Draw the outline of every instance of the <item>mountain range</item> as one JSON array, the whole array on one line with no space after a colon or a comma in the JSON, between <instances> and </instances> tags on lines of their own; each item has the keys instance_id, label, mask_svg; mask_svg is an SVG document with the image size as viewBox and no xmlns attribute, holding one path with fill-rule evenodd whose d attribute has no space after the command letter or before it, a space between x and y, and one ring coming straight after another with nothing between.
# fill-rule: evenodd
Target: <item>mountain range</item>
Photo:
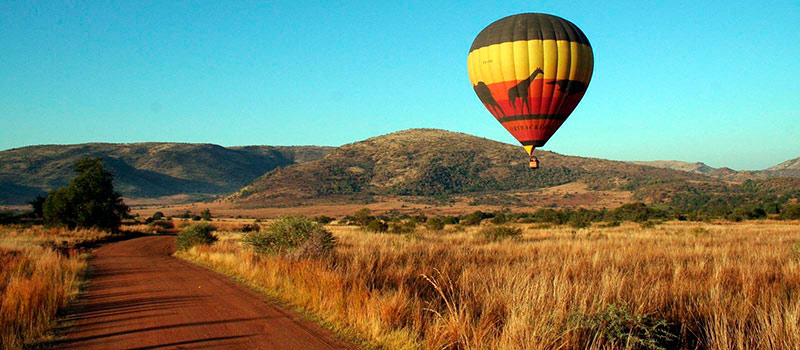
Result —
<instances>
[{"instance_id":1,"label":"mountain range","mask_svg":"<svg viewBox=\"0 0 800 350\"><path fill-rule=\"evenodd\" d=\"M433 129L409 129L337 147L301 146L260 146L226 147L209 144L159 143L51 145L23 147L0 152L0 204L23 204L38 194L65 185L73 175L72 166L81 156L101 157L115 175L115 186L128 199L177 197L184 201L206 200L224 195L224 200L246 207L290 205L306 202L369 201L392 196L430 198L442 200L456 196L467 197L474 201L500 196L515 201L534 191L570 183L580 183L595 191L629 191L641 199L655 201L664 200L677 191L720 191L731 182L741 183L747 180L768 182L775 178L800 177L800 157L760 171L737 171L727 168L713 168L704 164L673 161L627 162L571 156L536 150L543 167L533 172L527 168L527 155L521 147L465 134ZM764 186L781 188L774 181Z\"/></svg>"},{"instance_id":2,"label":"mountain range","mask_svg":"<svg viewBox=\"0 0 800 350\"><path fill-rule=\"evenodd\" d=\"M73 165L80 157L101 157L115 177L115 187L127 198L154 198L172 196L179 196L185 200L202 200L217 195L233 192L274 168L317 159L330 151L331 147L303 146L264 146L226 147L210 144L164 143L134 143L128 144L88 143L73 145L45 145L17 148L0 152L0 204L23 204L39 194L66 185L73 176Z\"/></svg>"}]
</instances>

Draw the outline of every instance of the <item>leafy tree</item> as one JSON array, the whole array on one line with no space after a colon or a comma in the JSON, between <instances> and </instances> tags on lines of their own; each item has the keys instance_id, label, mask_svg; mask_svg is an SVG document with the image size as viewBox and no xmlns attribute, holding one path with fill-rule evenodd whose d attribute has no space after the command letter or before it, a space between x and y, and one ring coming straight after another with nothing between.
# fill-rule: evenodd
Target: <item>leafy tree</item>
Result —
<instances>
[{"instance_id":1,"label":"leafy tree","mask_svg":"<svg viewBox=\"0 0 800 350\"><path fill-rule=\"evenodd\" d=\"M157 220L159 220L163 218L164 216L165 215L161 212L159 210L152 215L152 219Z\"/></svg>"},{"instance_id":2,"label":"leafy tree","mask_svg":"<svg viewBox=\"0 0 800 350\"><path fill-rule=\"evenodd\" d=\"M38 195L33 199L27 203L32 206L33 214L34 216L38 218L42 218L43 216L43 209L44 203L46 199L46 196Z\"/></svg>"},{"instance_id":3,"label":"leafy tree","mask_svg":"<svg viewBox=\"0 0 800 350\"><path fill-rule=\"evenodd\" d=\"M122 219L128 215L129 209L124 203L120 194L113 189L113 174L107 170L100 158L84 158L75 163L76 177L71 180L69 186L52 191L46 198L43 204L43 215L45 222L51 225L63 225L69 228L82 227L95 227L103 229L117 229Z\"/></svg>"},{"instance_id":4,"label":"leafy tree","mask_svg":"<svg viewBox=\"0 0 800 350\"><path fill-rule=\"evenodd\" d=\"M212 217L210 210L207 208L201 212L201 219L205 221L210 221Z\"/></svg>"}]
</instances>

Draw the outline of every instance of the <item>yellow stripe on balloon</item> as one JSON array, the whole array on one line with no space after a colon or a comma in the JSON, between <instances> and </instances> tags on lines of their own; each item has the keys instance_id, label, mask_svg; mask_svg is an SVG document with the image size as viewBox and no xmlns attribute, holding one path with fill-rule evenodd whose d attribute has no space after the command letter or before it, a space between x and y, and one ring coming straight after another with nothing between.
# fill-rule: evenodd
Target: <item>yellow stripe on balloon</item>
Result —
<instances>
[{"instance_id":1,"label":"yellow stripe on balloon","mask_svg":"<svg viewBox=\"0 0 800 350\"><path fill-rule=\"evenodd\" d=\"M543 79L567 79L579 81L588 84L593 68L593 58L591 46L565 40L521 40L491 45L474 50L468 55L468 70L472 84L476 85L479 81L489 84L507 81L523 80L529 77L536 68L542 68L544 72Z\"/></svg>"}]
</instances>

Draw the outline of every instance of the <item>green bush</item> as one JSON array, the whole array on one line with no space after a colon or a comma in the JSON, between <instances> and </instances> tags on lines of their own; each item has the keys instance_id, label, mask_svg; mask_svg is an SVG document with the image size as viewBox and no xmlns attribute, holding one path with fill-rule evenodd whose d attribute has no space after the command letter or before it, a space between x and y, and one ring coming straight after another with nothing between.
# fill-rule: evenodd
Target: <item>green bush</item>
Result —
<instances>
[{"instance_id":1,"label":"green bush","mask_svg":"<svg viewBox=\"0 0 800 350\"><path fill-rule=\"evenodd\" d=\"M670 332L668 322L649 316L651 315L636 314L625 304L616 304L612 303L591 314L583 314L573 313L568 320L573 329L586 341L586 348L606 347L610 345L614 348L663 350L668 349L668 345L674 340L675 335Z\"/></svg>"},{"instance_id":2,"label":"green bush","mask_svg":"<svg viewBox=\"0 0 800 350\"><path fill-rule=\"evenodd\" d=\"M212 217L212 215L209 209L207 208L202 211L200 216L202 220L206 221L210 221Z\"/></svg>"},{"instance_id":3,"label":"green bush","mask_svg":"<svg viewBox=\"0 0 800 350\"><path fill-rule=\"evenodd\" d=\"M426 216L423 214L419 214L411 217L410 218L408 221L413 223L415 225L421 223L425 223L427 220L427 216Z\"/></svg>"},{"instance_id":4,"label":"green bush","mask_svg":"<svg viewBox=\"0 0 800 350\"><path fill-rule=\"evenodd\" d=\"M781 213L780 218L788 220L796 220L800 219L800 204L796 204L792 205L791 204L786 206L783 212Z\"/></svg>"},{"instance_id":5,"label":"green bush","mask_svg":"<svg viewBox=\"0 0 800 350\"><path fill-rule=\"evenodd\" d=\"M242 242L259 254L284 254L304 258L317 258L330 254L333 250L335 243L335 239L330 231L326 230L322 225L303 216L285 216L274 221L262 230L251 232L245 235Z\"/></svg>"},{"instance_id":6,"label":"green bush","mask_svg":"<svg viewBox=\"0 0 800 350\"><path fill-rule=\"evenodd\" d=\"M148 222L148 226L152 228L155 228L160 231L163 230L168 230L174 228L174 224L170 221L155 220L149 223Z\"/></svg>"},{"instance_id":7,"label":"green bush","mask_svg":"<svg viewBox=\"0 0 800 350\"><path fill-rule=\"evenodd\" d=\"M367 226L375 218L371 215L371 211L367 208L362 208L357 211L353 214L352 219L358 226Z\"/></svg>"},{"instance_id":8,"label":"green bush","mask_svg":"<svg viewBox=\"0 0 800 350\"><path fill-rule=\"evenodd\" d=\"M507 222L507 218L505 214L503 213L497 213L491 220L492 223L495 224L504 224Z\"/></svg>"},{"instance_id":9,"label":"green bush","mask_svg":"<svg viewBox=\"0 0 800 350\"><path fill-rule=\"evenodd\" d=\"M252 232L258 232L260 231L260 227L259 225L254 223L255 224L244 224L242 227L241 231L245 233Z\"/></svg>"},{"instance_id":10,"label":"green bush","mask_svg":"<svg viewBox=\"0 0 800 350\"><path fill-rule=\"evenodd\" d=\"M473 214L469 214L462 218L459 222L459 223L463 225L470 226L479 225L483 218L479 215L474 213Z\"/></svg>"},{"instance_id":11,"label":"green bush","mask_svg":"<svg viewBox=\"0 0 800 350\"><path fill-rule=\"evenodd\" d=\"M426 222L425 226L430 230L435 231L439 231L443 229L444 229L445 225L444 220L440 217L436 216L438 217L430 217Z\"/></svg>"},{"instance_id":12,"label":"green bush","mask_svg":"<svg viewBox=\"0 0 800 350\"><path fill-rule=\"evenodd\" d=\"M450 216L442 216L440 217L445 225L451 225L458 224L459 222L458 217Z\"/></svg>"},{"instance_id":13,"label":"green bush","mask_svg":"<svg viewBox=\"0 0 800 350\"><path fill-rule=\"evenodd\" d=\"M479 232L479 234L489 240L493 241L502 240L507 238L516 237L522 234L522 229L516 227L501 225L492 225L482 228Z\"/></svg>"},{"instance_id":14,"label":"green bush","mask_svg":"<svg viewBox=\"0 0 800 350\"><path fill-rule=\"evenodd\" d=\"M196 224L187 227L178 234L176 238L177 250L187 250L196 245L205 244L211 244L218 240L212 233L215 229L213 225L204 222Z\"/></svg>"},{"instance_id":15,"label":"green bush","mask_svg":"<svg viewBox=\"0 0 800 350\"><path fill-rule=\"evenodd\" d=\"M387 224L382 220L378 219L377 219L370 220L364 228L364 229L370 232L380 233L385 232L388 230L388 224Z\"/></svg>"},{"instance_id":16,"label":"green bush","mask_svg":"<svg viewBox=\"0 0 800 350\"><path fill-rule=\"evenodd\" d=\"M573 215L569 220L569 225L574 228L578 229L585 228L591 225L591 223L586 217L577 215Z\"/></svg>"},{"instance_id":17,"label":"green bush","mask_svg":"<svg viewBox=\"0 0 800 350\"><path fill-rule=\"evenodd\" d=\"M389 228L389 232L393 233L402 234L413 233L416 229L416 224L410 220L405 222L400 221L396 221L391 223Z\"/></svg>"},{"instance_id":18,"label":"green bush","mask_svg":"<svg viewBox=\"0 0 800 350\"><path fill-rule=\"evenodd\" d=\"M330 223L335 220L334 219L334 218L323 215L319 216L317 216L312 219L312 220L317 222L323 225Z\"/></svg>"},{"instance_id":19,"label":"green bush","mask_svg":"<svg viewBox=\"0 0 800 350\"><path fill-rule=\"evenodd\" d=\"M150 217L154 220L159 220L163 218L164 218L164 214L162 212L158 211L157 211Z\"/></svg>"}]
</instances>

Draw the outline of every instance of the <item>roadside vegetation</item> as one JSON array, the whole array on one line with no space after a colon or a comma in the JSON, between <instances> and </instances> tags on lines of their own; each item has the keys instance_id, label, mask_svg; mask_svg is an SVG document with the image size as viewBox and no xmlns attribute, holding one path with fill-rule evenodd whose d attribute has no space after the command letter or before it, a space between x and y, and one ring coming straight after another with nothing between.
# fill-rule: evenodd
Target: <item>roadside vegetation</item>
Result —
<instances>
[{"instance_id":1,"label":"roadside vegetation","mask_svg":"<svg viewBox=\"0 0 800 350\"><path fill-rule=\"evenodd\" d=\"M75 176L68 186L53 190L45 196L38 196L31 201L32 211L28 213L10 212L0 213L0 349L18 349L33 345L51 336L50 329L55 325L57 314L76 298L87 267L87 255L83 253L88 246L120 236L119 228L123 220L128 217L128 208L113 187L113 177L99 158L83 158L75 164Z\"/></svg>"},{"instance_id":2,"label":"roadside vegetation","mask_svg":"<svg viewBox=\"0 0 800 350\"><path fill-rule=\"evenodd\" d=\"M40 226L27 227L13 225L0 227L0 344L2 349L16 349L33 344L49 336L49 331L55 324L57 313L77 297L87 264L85 255L77 247L89 243L107 239L112 235L107 231L92 229L47 228Z\"/></svg>"},{"instance_id":3,"label":"roadside vegetation","mask_svg":"<svg viewBox=\"0 0 800 350\"><path fill-rule=\"evenodd\" d=\"M251 232L217 232L220 240L210 245L199 245L178 254L182 257L239 278L255 288L317 318L340 333L391 349L439 348L452 349L748 349L761 348L788 349L800 343L800 266L798 221L765 220L701 222L681 221L644 209L648 206L632 205L596 220L597 211L570 211L571 215L563 218L564 210L547 210L528 216L508 212L487 214L473 213L461 217L431 216L383 217L364 211L323 227L299 216L270 222L266 247L272 247L281 231L290 238L290 227L329 231L335 239L329 254L301 256L282 249L259 249ZM368 225L377 220L390 226L385 232L371 231ZM412 232L393 232L392 227L404 227ZM282 243L284 247L298 247L298 243Z\"/></svg>"}]
</instances>

